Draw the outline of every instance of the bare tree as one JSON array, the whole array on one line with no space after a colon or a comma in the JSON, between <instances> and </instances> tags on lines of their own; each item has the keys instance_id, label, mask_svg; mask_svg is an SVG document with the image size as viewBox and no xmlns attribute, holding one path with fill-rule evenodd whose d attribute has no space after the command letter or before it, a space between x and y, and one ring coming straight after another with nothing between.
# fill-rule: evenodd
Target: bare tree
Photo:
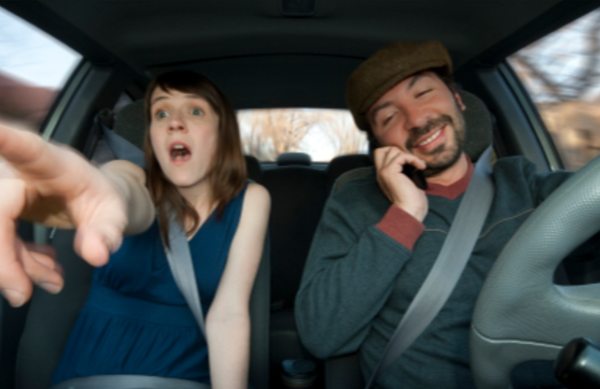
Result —
<instances>
[{"instance_id":1,"label":"bare tree","mask_svg":"<svg viewBox=\"0 0 600 389\"><path fill-rule=\"evenodd\" d=\"M350 114L339 114L323 113L320 126L322 127L325 134L330 141L335 151L335 155L340 155L357 154L367 149L367 141L366 134L357 129Z\"/></svg>"},{"instance_id":2,"label":"bare tree","mask_svg":"<svg viewBox=\"0 0 600 389\"><path fill-rule=\"evenodd\" d=\"M510 61L519 76L527 87L554 141L567 169L575 170L583 166L598 154L600 147L600 12L597 10L556 32L532 44L510 57Z\"/></svg>"},{"instance_id":3,"label":"bare tree","mask_svg":"<svg viewBox=\"0 0 600 389\"><path fill-rule=\"evenodd\" d=\"M596 11L591 14L587 24L581 25L567 26L554 34L560 34L568 31L568 35L562 35L562 45L557 49L556 35L547 37L539 40L511 56L511 62L518 67L522 67L523 71L519 75L542 87L542 91L538 92L540 96L533 96L535 100L547 100L555 102L561 102L579 100L591 89L597 87L600 76L599 66L600 62L600 12ZM579 34L583 41L584 53L577 53L582 60L576 65L569 66L565 63L573 54L572 41L574 34ZM530 92L536 94L535 90Z\"/></svg>"},{"instance_id":4,"label":"bare tree","mask_svg":"<svg viewBox=\"0 0 600 389\"><path fill-rule=\"evenodd\" d=\"M355 153L366 148L366 138L355 127L349 114L340 112L309 109L273 109L269 110L257 110L242 113L238 116L244 130L243 135L246 153L254 156L260 160L269 160L273 161L282 153L306 150L310 145L306 144L308 135L312 133L320 135L331 147L336 155ZM323 143L321 147L327 147ZM311 138L312 142L316 138Z\"/></svg>"},{"instance_id":5,"label":"bare tree","mask_svg":"<svg viewBox=\"0 0 600 389\"><path fill-rule=\"evenodd\" d=\"M270 109L272 110L256 110L251 113L251 117L241 116L240 120L245 121L250 127L250 131L245 136L246 153L253 155L260 160L274 160L282 153L298 151L299 146L303 139L309 132L316 121L315 114L310 112L304 112L300 110Z\"/></svg>"}]
</instances>

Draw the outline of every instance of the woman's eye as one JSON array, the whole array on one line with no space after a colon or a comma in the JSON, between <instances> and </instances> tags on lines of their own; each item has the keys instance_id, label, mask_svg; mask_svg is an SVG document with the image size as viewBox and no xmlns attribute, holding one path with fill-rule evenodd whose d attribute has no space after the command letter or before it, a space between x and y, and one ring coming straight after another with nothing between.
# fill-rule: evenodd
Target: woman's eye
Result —
<instances>
[{"instance_id":1,"label":"woman's eye","mask_svg":"<svg viewBox=\"0 0 600 389\"><path fill-rule=\"evenodd\" d=\"M204 112L200 109L198 108L194 108L193 110L192 108L191 114L196 116L200 116L203 115Z\"/></svg>"},{"instance_id":2,"label":"woman's eye","mask_svg":"<svg viewBox=\"0 0 600 389\"><path fill-rule=\"evenodd\" d=\"M164 118L168 116L167 112L162 110L160 110L156 112L156 118L160 119Z\"/></svg>"}]
</instances>

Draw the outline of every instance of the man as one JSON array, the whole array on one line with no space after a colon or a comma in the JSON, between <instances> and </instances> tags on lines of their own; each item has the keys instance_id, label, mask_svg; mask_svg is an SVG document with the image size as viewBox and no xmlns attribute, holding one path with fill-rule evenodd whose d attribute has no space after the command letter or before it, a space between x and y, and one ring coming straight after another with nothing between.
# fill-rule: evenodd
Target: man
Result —
<instances>
[{"instance_id":1,"label":"man","mask_svg":"<svg viewBox=\"0 0 600 389\"><path fill-rule=\"evenodd\" d=\"M296 301L296 316L299 331L304 344L317 357L326 358L359 350L363 375L367 379L372 374L393 332L433 266L472 175L473 165L464 152L465 124L462 113L466 108L451 82L451 60L445 48L437 41L421 43L396 42L378 51L355 71L348 82L347 101L357 126L381 146L374 153L375 169L364 177L349 181L329 199L314 239ZM381 374L375 386L382 388L474 388L469 366L469 328L475 302L484 280L498 254L517 229L543 200L568 177L568 173L536 174L534 165L519 156L498 160L493 169L496 194L475 247L458 283L444 306L427 328L393 365ZM430 188L422 192L402 171L407 164L423 170Z\"/></svg>"}]
</instances>

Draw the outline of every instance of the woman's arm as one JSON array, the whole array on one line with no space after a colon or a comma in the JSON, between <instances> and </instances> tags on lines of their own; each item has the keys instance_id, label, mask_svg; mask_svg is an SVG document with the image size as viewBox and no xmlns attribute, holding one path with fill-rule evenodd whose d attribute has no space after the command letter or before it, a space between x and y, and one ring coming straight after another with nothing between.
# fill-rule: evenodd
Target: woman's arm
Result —
<instances>
[{"instance_id":1,"label":"woman's arm","mask_svg":"<svg viewBox=\"0 0 600 389\"><path fill-rule=\"evenodd\" d=\"M125 206L125 212L127 217L126 226L123 232L124 235L134 235L142 232L149 228L155 218L155 209L146 186L146 174L142 168L126 160L115 160L102 165L99 170L105 177L97 176L96 168L91 165L84 167L80 173L87 174L101 182L106 180L105 185L111 185L120 196ZM72 219L63 198L32 196L21 215L19 219L39 223L51 227L56 227L68 229L76 228L76 221ZM68 153L72 151L60 146L59 148ZM86 164L84 159L80 164ZM82 180L87 179L82 176Z\"/></svg>"},{"instance_id":2,"label":"woman's arm","mask_svg":"<svg viewBox=\"0 0 600 389\"><path fill-rule=\"evenodd\" d=\"M99 266L105 264L111 251L119 248L124 231L134 232L144 228L154 211L148 197L143 194L144 173L132 164L121 162L100 170L88 163L81 155L69 148L43 141L38 135L0 125L0 155L6 162L0 164L0 252L0 291L13 306L21 306L31 295L34 283L53 293L59 292L63 284L62 277L54 260L47 250L42 252L25 244L16 236L15 227L18 218L53 226L77 229L74 245L77 253L92 265ZM128 216L131 210L133 224L129 225Z\"/></svg>"},{"instance_id":3,"label":"woman's arm","mask_svg":"<svg viewBox=\"0 0 600 389\"><path fill-rule=\"evenodd\" d=\"M133 163L123 160L116 160L104 164L100 169L115 187L125 202L127 211L127 224L123 233L125 235L134 235L146 231L152 224L155 217L155 208L148 191L146 187L146 174L144 170Z\"/></svg>"},{"instance_id":4,"label":"woman's arm","mask_svg":"<svg viewBox=\"0 0 600 389\"><path fill-rule=\"evenodd\" d=\"M244 201L240 222L232 243L224 272L215 297L206 319L206 326L210 363L212 389L247 389L250 348L250 330L249 301L256 273L261 259L270 210L270 198L266 188L256 184L249 184Z\"/></svg>"}]
</instances>

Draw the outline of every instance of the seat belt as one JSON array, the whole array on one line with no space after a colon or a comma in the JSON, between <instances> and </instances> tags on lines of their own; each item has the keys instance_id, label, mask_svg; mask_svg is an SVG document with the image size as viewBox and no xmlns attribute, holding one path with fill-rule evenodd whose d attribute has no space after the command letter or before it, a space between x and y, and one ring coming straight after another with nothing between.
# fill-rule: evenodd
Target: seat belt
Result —
<instances>
[{"instance_id":1,"label":"seat belt","mask_svg":"<svg viewBox=\"0 0 600 389\"><path fill-rule=\"evenodd\" d=\"M198 324L202 334L206 340L206 335L203 312L192 260L187 239L187 235L180 224L176 222L175 215L171 215L169 226L169 247L166 245L162 234L160 234L163 245L168 262L176 283L192 312Z\"/></svg>"},{"instance_id":2,"label":"seat belt","mask_svg":"<svg viewBox=\"0 0 600 389\"><path fill-rule=\"evenodd\" d=\"M204 337L206 338L204 319L193 266L186 233L176 221L173 216L169 221L169 245L170 249L168 249L161 233L161 238L167 259L177 285L189 306L197 322ZM101 126L104 137L109 147L115 156L119 159L128 160L143 168L145 165L144 154L139 148L121 136L114 133L103 123L99 122Z\"/></svg>"},{"instance_id":3,"label":"seat belt","mask_svg":"<svg viewBox=\"0 0 600 389\"><path fill-rule=\"evenodd\" d=\"M382 357L367 384L366 389L370 389L380 374L402 355L405 350L410 346L432 321L444 305L458 281L469 259L489 210L495 191L495 186L491 176L492 171L490 161L491 153L493 148L491 144L484 152L477 163L470 181L440 252L430 272L405 313L387 345Z\"/></svg>"},{"instance_id":4,"label":"seat belt","mask_svg":"<svg viewBox=\"0 0 600 389\"><path fill-rule=\"evenodd\" d=\"M52 386L50 389L168 389L210 389L209 385L193 381L181 379L152 376L136 375L97 375L99 376L81 377L67 380Z\"/></svg>"},{"instance_id":5,"label":"seat belt","mask_svg":"<svg viewBox=\"0 0 600 389\"><path fill-rule=\"evenodd\" d=\"M206 338L204 319L195 274L186 234L173 215L169 221L169 247L165 243L161 233L161 238L168 262L176 283L190 308L199 326L201 333ZM123 159L131 161L139 166L144 167L144 156L140 149L124 138L114 133L103 124L101 122L103 133L108 145L118 159Z\"/></svg>"},{"instance_id":6,"label":"seat belt","mask_svg":"<svg viewBox=\"0 0 600 389\"><path fill-rule=\"evenodd\" d=\"M115 156L119 159L127 160L145 169L145 157L143 152L138 147L121 136L117 135L112 131L103 123L99 122L102 128L103 135L109 147Z\"/></svg>"}]
</instances>

